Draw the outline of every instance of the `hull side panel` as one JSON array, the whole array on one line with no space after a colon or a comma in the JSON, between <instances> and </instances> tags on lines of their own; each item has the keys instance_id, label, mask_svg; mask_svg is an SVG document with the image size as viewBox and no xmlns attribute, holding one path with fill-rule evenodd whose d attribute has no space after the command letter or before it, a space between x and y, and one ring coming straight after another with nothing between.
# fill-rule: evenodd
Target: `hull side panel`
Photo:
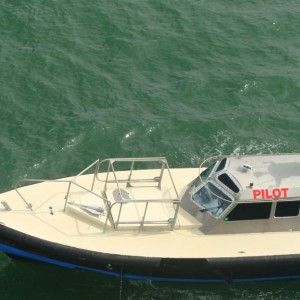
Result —
<instances>
[{"instance_id":1,"label":"hull side panel","mask_svg":"<svg viewBox=\"0 0 300 300\"><path fill-rule=\"evenodd\" d=\"M300 255L271 256L257 257L216 258L212 259L206 258L170 258L140 257L102 253L71 247L51 242L27 235L4 226L0 224L0 249L10 256L23 258L36 261L52 264L71 269L80 269L92 271L113 276L122 276L123 278L162 281L195 282L227 282L289 279L294 278L300 278Z\"/></svg>"}]
</instances>

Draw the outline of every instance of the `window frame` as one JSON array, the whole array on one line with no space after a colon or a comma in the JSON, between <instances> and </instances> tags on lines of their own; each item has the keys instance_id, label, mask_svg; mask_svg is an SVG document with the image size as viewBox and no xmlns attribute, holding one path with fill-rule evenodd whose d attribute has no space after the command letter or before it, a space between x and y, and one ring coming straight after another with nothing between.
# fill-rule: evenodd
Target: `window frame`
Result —
<instances>
[{"instance_id":1,"label":"window frame","mask_svg":"<svg viewBox=\"0 0 300 300\"><path fill-rule=\"evenodd\" d=\"M266 202L268 201L263 201L261 202L240 202L236 204L228 214L224 217L224 221L227 222L233 222L246 221L250 221L269 220L272 216L272 206L273 202L272 201ZM251 213L255 212L256 209L253 209L253 207L261 205L268 206L270 207L266 208L266 211L269 210L268 213L269 211L268 217L245 218L237 219L230 219L230 214L231 214L240 207L244 206L247 212L247 210L246 205L248 208L248 213L249 211L249 207L252 206L251 209L253 210ZM237 212L240 213L242 212Z\"/></svg>"},{"instance_id":2,"label":"window frame","mask_svg":"<svg viewBox=\"0 0 300 300\"><path fill-rule=\"evenodd\" d=\"M202 210L209 213L211 215L216 219L220 219L229 208L233 205L234 201L234 197L225 189L215 182L211 180L200 186L191 193L191 201L195 204ZM203 205L203 204L196 201L193 197L195 195L202 189L208 189L213 196L219 199L216 201L223 201L223 202L218 208L214 214L212 207L207 207ZM225 199L224 199L209 189L209 185L211 185L220 192L220 193L229 198L229 200ZM226 201L230 204L222 210L220 214L216 214Z\"/></svg>"},{"instance_id":3,"label":"window frame","mask_svg":"<svg viewBox=\"0 0 300 300\"><path fill-rule=\"evenodd\" d=\"M295 199L297 200L286 200L276 201L276 204L274 212L274 218L277 219L295 218L299 217L300 213L300 199ZM280 204L287 205L291 205L295 203L298 202L299 204L298 209L298 213L297 215L293 215L277 216L276 213L278 205L278 204L282 205Z\"/></svg>"}]
</instances>

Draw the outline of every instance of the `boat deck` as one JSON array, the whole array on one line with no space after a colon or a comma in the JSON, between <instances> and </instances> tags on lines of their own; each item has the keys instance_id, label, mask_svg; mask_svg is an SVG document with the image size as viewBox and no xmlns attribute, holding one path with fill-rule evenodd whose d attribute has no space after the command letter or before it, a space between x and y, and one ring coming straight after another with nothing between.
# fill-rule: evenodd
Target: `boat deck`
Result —
<instances>
[{"instance_id":1,"label":"boat deck","mask_svg":"<svg viewBox=\"0 0 300 300\"><path fill-rule=\"evenodd\" d=\"M93 193L89 192L93 175L84 175L76 177L30 185L0 195L0 202L4 203L0 209L0 223L13 229L38 238L81 249L83 244L85 249L98 252L134 256L196 258L207 257L205 258L287 255L300 253L300 232L247 233L243 234L205 235L199 230L201 224L181 208L179 208L173 231L170 223L163 223L174 215L176 203L172 184L169 179L161 182L161 186L156 186L156 179L145 187L139 181L133 182L146 176L152 178L156 170L147 170L142 172L128 185L127 181L122 182L118 189L125 192L121 195L115 192L116 188L113 181L103 188L103 181L99 180L94 183ZM191 169L172 169L172 177L180 199L188 186L196 178L199 173L198 167ZM113 223L107 220L107 202L102 200L105 195L112 211ZM116 229L112 228L112 224L118 225ZM32 204L32 210L27 205ZM147 201L149 207L145 208Z\"/></svg>"}]
</instances>

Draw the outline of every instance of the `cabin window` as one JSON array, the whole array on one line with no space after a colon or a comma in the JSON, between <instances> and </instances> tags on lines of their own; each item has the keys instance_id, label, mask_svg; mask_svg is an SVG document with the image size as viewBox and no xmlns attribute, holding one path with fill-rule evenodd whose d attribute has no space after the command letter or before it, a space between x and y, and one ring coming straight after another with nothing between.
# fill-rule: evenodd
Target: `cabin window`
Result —
<instances>
[{"instance_id":1,"label":"cabin window","mask_svg":"<svg viewBox=\"0 0 300 300\"><path fill-rule=\"evenodd\" d=\"M213 170L217 162L212 163L210 166L209 166L202 172L201 172L200 176L202 180L203 180L207 179Z\"/></svg>"},{"instance_id":2,"label":"cabin window","mask_svg":"<svg viewBox=\"0 0 300 300\"><path fill-rule=\"evenodd\" d=\"M281 202L277 202L276 207L275 213L275 217L294 217L299 215L300 201L279 201Z\"/></svg>"},{"instance_id":3,"label":"cabin window","mask_svg":"<svg viewBox=\"0 0 300 300\"><path fill-rule=\"evenodd\" d=\"M207 211L216 216L217 217L221 215L227 208L232 202L232 198L226 193L222 191L216 186L210 182L207 183L207 184L200 189L194 194L192 196L192 200L202 208L201 210L202 212Z\"/></svg>"},{"instance_id":4,"label":"cabin window","mask_svg":"<svg viewBox=\"0 0 300 300\"><path fill-rule=\"evenodd\" d=\"M270 217L272 202L262 202L260 203L241 203L236 206L224 219L226 221L250 220L267 219Z\"/></svg>"},{"instance_id":5,"label":"cabin window","mask_svg":"<svg viewBox=\"0 0 300 300\"><path fill-rule=\"evenodd\" d=\"M227 160L226 158L223 158L220 163L216 171L217 172L218 172L224 169L226 164Z\"/></svg>"},{"instance_id":6,"label":"cabin window","mask_svg":"<svg viewBox=\"0 0 300 300\"><path fill-rule=\"evenodd\" d=\"M217 162L216 160L215 162L208 166L205 170L201 172L200 176L195 179L193 183L193 186L199 186L202 182L203 181L207 179L213 170Z\"/></svg>"},{"instance_id":7,"label":"cabin window","mask_svg":"<svg viewBox=\"0 0 300 300\"><path fill-rule=\"evenodd\" d=\"M221 182L231 190L236 193L238 193L240 191L238 187L234 182L229 176L227 173L224 173L218 176L218 180Z\"/></svg>"}]
</instances>

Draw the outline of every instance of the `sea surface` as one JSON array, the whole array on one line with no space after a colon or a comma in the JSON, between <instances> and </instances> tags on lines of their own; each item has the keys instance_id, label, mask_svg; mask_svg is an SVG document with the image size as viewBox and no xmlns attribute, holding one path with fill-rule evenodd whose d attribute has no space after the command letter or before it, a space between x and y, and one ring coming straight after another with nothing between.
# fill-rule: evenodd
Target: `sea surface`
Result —
<instances>
[{"instance_id":1,"label":"sea surface","mask_svg":"<svg viewBox=\"0 0 300 300\"><path fill-rule=\"evenodd\" d=\"M300 152L300 1L226 0L46 0L0 0L0 192L11 189L19 178L57 178L76 174L98 158L154 156L166 156L171 167L185 167L198 166L204 159L217 154L230 154L238 150L244 153ZM92 273L62 269L58 267L11 260L0 253L0 299L185 299L300 299L300 281L286 281L239 284L175 284L122 280Z\"/></svg>"}]
</instances>

